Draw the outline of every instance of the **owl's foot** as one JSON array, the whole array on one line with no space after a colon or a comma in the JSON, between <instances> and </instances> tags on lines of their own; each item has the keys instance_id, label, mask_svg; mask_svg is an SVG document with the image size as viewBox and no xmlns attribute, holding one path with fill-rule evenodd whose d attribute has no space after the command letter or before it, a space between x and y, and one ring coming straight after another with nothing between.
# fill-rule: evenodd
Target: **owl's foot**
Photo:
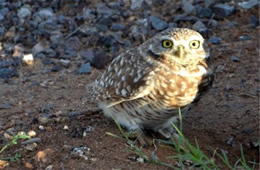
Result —
<instances>
[{"instance_id":1,"label":"owl's foot","mask_svg":"<svg viewBox=\"0 0 260 170\"><path fill-rule=\"evenodd\" d=\"M175 133L176 135L176 131L172 128L174 127L171 126L167 128L162 128L157 131L161 134L161 135L167 139L170 139Z\"/></svg>"},{"instance_id":2,"label":"owl's foot","mask_svg":"<svg viewBox=\"0 0 260 170\"><path fill-rule=\"evenodd\" d=\"M150 146L152 146L153 141L151 140L153 139L151 139L146 136L145 135L141 129L140 128L136 128L138 129L133 130L129 137L131 139L137 139L141 146L146 148Z\"/></svg>"},{"instance_id":3,"label":"owl's foot","mask_svg":"<svg viewBox=\"0 0 260 170\"><path fill-rule=\"evenodd\" d=\"M177 134L176 130L172 127L168 127L170 128L159 129L158 132L163 136L168 139L170 139L170 138L175 141L175 142L180 144L180 146L187 150L188 148L185 143L181 136L178 134Z\"/></svg>"}]
</instances>

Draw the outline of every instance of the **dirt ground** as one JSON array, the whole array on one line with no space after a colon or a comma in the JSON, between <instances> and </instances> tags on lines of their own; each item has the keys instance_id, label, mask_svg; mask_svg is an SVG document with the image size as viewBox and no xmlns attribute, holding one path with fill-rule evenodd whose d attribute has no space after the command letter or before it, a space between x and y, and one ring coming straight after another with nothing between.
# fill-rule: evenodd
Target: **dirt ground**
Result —
<instances>
[{"instance_id":1,"label":"dirt ground","mask_svg":"<svg viewBox=\"0 0 260 170\"><path fill-rule=\"evenodd\" d=\"M4 151L1 157L7 157L20 150L23 157L16 162L10 162L6 169L23 169L30 164L36 169L44 169L49 166L55 169L73 169L77 170L84 169L168 169L154 164L140 163L128 158L135 155L128 148L125 141L110 136L105 133L110 132L120 136L120 132L113 121L104 117L102 113L91 111L92 106L83 102L82 98L87 95L85 86L94 80L94 78L103 71L94 69L90 75L78 75L74 73L76 65L56 72L42 72L46 66L39 63L32 66L20 66L19 71L19 76L12 78L7 81L0 80L0 146L4 146L5 140L3 136L10 127L15 132L34 130L41 141L37 143L37 147L29 151L19 145L11 147ZM185 136L193 143L196 138L202 149L208 156L212 156L214 150L225 150L233 163L240 157L240 145L242 144L246 160L259 162L259 129L259 47L259 28L251 28L248 16L259 13L257 9L246 12L238 11L226 20L219 21L219 26L213 29L209 34L223 38L220 45L210 45L213 64L216 71L215 81L212 88L190 112L184 119L183 130ZM87 152L88 160L70 153L73 148L85 146L91 149ZM165 160L167 155L174 155L174 151L165 147L159 147L156 152L159 159ZM236 21L240 27L224 28L228 20ZM39 160L38 151L44 151L48 153L45 160ZM238 39L243 35L248 35L252 38L242 41ZM155 149L151 147L143 150L149 154ZM230 56L237 56L240 61L232 61Z\"/></svg>"}]
</instances>

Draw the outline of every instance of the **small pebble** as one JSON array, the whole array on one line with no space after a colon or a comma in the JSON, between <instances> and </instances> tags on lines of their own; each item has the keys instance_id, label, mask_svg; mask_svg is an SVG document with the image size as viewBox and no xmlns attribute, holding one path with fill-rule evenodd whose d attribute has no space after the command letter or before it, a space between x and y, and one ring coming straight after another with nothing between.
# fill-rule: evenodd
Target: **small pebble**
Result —
<instances>
[{"instance_id":1,"label":"small pebble","mask_svg":"<svg viewBox=\"0 0 260 170\"><path fill-rule=\"evenodd\" d=\"M31 130L27 133L28 135L28 136L32 137L36 136L36 132L32 130Z\"/></svg>"},{"instance_id":2,"label":"small pebble","mask_svg":"<svg viewBox=\"0 0 260 170\"><path fill-rule=\"evenodd\" d=\"M33 169L34 168L32 164L28 162L25 163L25 168L29 169Z\"/></svg>"},{"instance_id":3,"label":"small pebble","mask_svg":"<svg viewBox=\"0 0 260 170\"><path fill-rule=\"evenodd\" d=\"M69 130L69 127L66 125L64 125L63 129L65 130Z\"/></svg>"},{"instance_id":4,"label":"small pebble","mask_svg":"<svg viewBox=\"0 0 260 170\"><path fill-rule=\"evenodd\" d=\"M32 65L34 61L34 58L32 54L27 54L25 55L24 55L22 60L25 64L30 65Z\"/></svg>"},{"instance_id":5,"label":"small pebble","mask_svg":"<svg viewBox=\"0 0 260 170\"><path fill-rule=\"evenodd\" d=\"M230 57L231 61L237 62L241 60L236 56L232 56Z\"/></svg>"},{"instance_id":6,"label":"small pebble","mask_svg":"<svg viewBox=\"0 0 260 170\"><path fill-rule=\"evenodd\" d=\"M87 63L82 64L78 70L77 69L77 74L87 74L91 73L91 66L89 62Z\"/></svg>"},{"instance_id":7,"label":"small pebble","mask_svg":"<svg viewBox=\"0 0 260 170\"><path fill-rule=\"evenodd\" d=\"M45 130L45 127L43 125L39 125L38 129L39 128L41 130Z\"/></svg>"},{"instance_id":8,"label":"small pebble","mask_svg":"<svg viewBox=\"0 0 260 170\"><path fill-rule=\"evenodd\" d=\"M153 28L159 31L166 29L168 26L167 22L162 19L155 16L150 16L149 19Z\"/></svg>"},{"instance_id":9,"label":"small pebble","mask_svg":"<svg viewBox=\"0 0 260 170\"><path fill-rule=\"evenodd\" d=\"M244 128L243 130L242 128L242 133L249 134L253 133L253 129L251 128Z\"/></svg>"},{"instance_id":10,"label":"small pebble","mask_svg":"<svg viewBox=\"0 0 260 170\"><path fill-rule=\"evenodd\" d=\"M25 141L22 142L23 145L34 143L38 143L42 141L41 140L40 138L33 138L29 139Z\"/></svg>"},{"instance_id":11,"label":"small pebble","mask_svg":"<svg viewBox=\"0 0 260 170\"><path fill-rule=\"evenodd\" d=\"M234 144L233 145L234 139L234 138L235 137L231 136L227 139L227 142L226 142L229 146L233 146Z\"/></svg>"},{"instance_id":12,"label":"small pebble","mask_svg":"<svg viewBox=\"0 0 260 170\"><path fill-rule=\"evenodd\" d=\"M239 37L239 40L243 40L241 41L246 40L250 40L252 38L248 35L243 35Z\"/></svg>"},{"instance_id":13,"label":"small pebble","mask_svg":"<svg viewBox=\"0 0 260 170\"><path fill-rule=\"evenodd\" d=\"M212 44L220 44L222 40L220 37L217 37L213 36L209 38L208 42Z\"/></svg>"},{"instance_id":14,"label":"small pebble","mask_svg":"<svg viewBox=\"0 0 260 170\"><path fill-rule=\"evenodd\" d=\"M18 16L21 18L25 18L31 16L31 12L30 9L23 7L18 11Z\"/></svg>"},{"instance_id":15,"label":"small pebble","mask_svg":"<svg viewBox=\"0 0 260 170\"><path fill-rule=\"evenodd\" d=\"M217 18L223 19L228 16L234 13L235 11L235 7L225 4L216 4L213 8L214 13L215 13Z\"/></svg>"},{"instance_id":16,"label":"small pebble","mask_svg":"<svg viewBox=\"0 0 260 170\"><path fill-rule=\"evenodd\" d=\"M240 2L239 1L238 6L246 10L250 9L254 7L259 6L259 0L248 0L250 1Z\"/></svg>"}]
</instances>

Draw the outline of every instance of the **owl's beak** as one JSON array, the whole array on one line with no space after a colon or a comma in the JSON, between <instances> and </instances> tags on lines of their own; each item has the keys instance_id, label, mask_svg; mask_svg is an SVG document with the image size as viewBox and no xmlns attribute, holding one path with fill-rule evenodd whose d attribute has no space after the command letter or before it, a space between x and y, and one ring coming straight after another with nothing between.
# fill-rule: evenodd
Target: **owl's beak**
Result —
<instances>
[{"instance_id":1,"label":"owl's beak","mask_svg":"<svg viewBox=\"0 0 260 170\"><path fill-rule=\"evenodd\" d=\"M181 45L177 46L176 46L174 50L174 52L175 56L179 57L181 59L184 57L185 53L185 47Z\"/></svg>"}]
</instances>

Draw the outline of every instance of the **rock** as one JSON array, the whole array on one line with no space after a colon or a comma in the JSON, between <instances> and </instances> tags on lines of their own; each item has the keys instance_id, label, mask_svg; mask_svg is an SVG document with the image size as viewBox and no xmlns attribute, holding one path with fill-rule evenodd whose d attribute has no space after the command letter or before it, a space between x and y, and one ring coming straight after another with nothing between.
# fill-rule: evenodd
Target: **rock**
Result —
<instances>
[{"instance_id":1,"label":"rock","mask_svg":"<svg viewBox=\"0 0 260 170\"><path fill-rule=\"evenodd\" d=\"M230 57L231 61L237 62L241 60L236 56L232 56Z\"/></svg>"},{"instance_id":2,"label":"rock","mask_svg":"<svg viewBox=\"0 0 260 170\"><path fill-rule=\"evenodd\" d=\"M32 138L30 139L29 139L25 141L22 142L22 145L32 144L33 143L37 143L41 142L41 139L39 138Z\"/></svg>"},{"instance_id":3,"label":"rock","mask_svg":"<svg viewBox=\"0 0 260 170\"><path fill-rule=\"evenodd\" d=\"M240 2L239 1L238 6L246 10L250 9L254 7L259 6L259 0L248 0L250 1Z\"/></svg>"},{"instance_id":4,"label":"rock","mask_svg":"<svg viewBox=\"0 0 260 170\"><path fill-rule=\"evenodd\" d=\"M235 7L225 4L216 4L213 8L214 13L215 13L217 18L222 19L223 19L228 16L234 13L235 11Z\"/></svg>"},{"instance_id":5,"label":"rock","mask_svg":"<svg viewBox=\"0 0 260 170\"><path fill-rule=\"evenodd\" d=\"M107 7L105 3L101 2L99 3L98 3L94 6L96 6L96 11L98 15L104 17L104 18L108 18L114 14L114 10L110 9L112 8Z\"/></svg>"},{"instance_id":6,"label":"rock","mask_svg":"<svg viewBox=\"0 0 260 170\"><path fill-rule=\"evenodd\" d=\"M81 48L82 44L79 39L78 37L72 37L68 39L65 43L65 49L68 50L72 50L75 51L73 50L77 51Z\"/></svg>"},{"instance_id":7,"label":"rock","mask_svg":"<svg viewBox=\"0 0 260 170\"><path fill-rule=\"evenodd\" d=\"M182 21L185 21L193 23L197 22L199 19L198 17L192 16L179 15L175 15L177 16L174 16L173 22L178 23Z\"/></svg>"},{"instance_id":8,"label":"rock","mask_svg":"<svg viewBox=\"0 0 260 170\"><path fill-rule=\"evenodd\" d=\"M17 75L17 71L15 69L11 68L1 68L0 71L0 78L4 79L8 79Z\"/></svg>"},{"instance_id":9,"label":"rock","mask_svg":"<svg viewBox=\"0 0 260 170\"><path fill-rule=\"evenodd\" d=\"M53 72L57 72L61 70L61 66L60 65L56 65L52 67L51 70Z\"/></svg>"},{"instance_id":10,"label":"rock","mask_svg":"<svg viewBox=\"0 0 260 170\"><path fill-rule=\"evenodd\" d=\"M258 26L259 26L259 19L254 16L255 15L250 15L250 18L251 26L254 28ZM0 34L1 36L1 32L0 30Z\"/></svg>"},{"instance_id":11,"label":"rock","mask_svg":"<svg viewBox=\"0 0 260 170\"><path fill-rule=\"evenodd\" d=\"M5 27L1 26L0 27L0 36L3 36L5 33ZM0 22L1 20L1 15L0 17ZM1 51L1 47L0 49Z\"/></svg>"},{"instance_id":12,"label":"rock","mask_svg":"<svg viewBox=\"0 0 260 170\"><path fill-rule=\"evenodd\" d=\"M46 163L47 161L51 161L53 154L54 152L55 154L55 151L49 148L46 149L42 151L39 151L36 156L37 161L42 161L40 162Z\"/></svg>"},{"instance_id":13,"label":"rock","mask_svg":"<svg viewBox=\"0 0 260 170\"><path fill-rule=\"evenodd\" d=\"M220 44L222 40L220 37L217 37L213 36L209 38L208 42L212 44Z\"/></svg>"},{"instance_id":14,"label":"rock","mask_svg":"<svg viewBox=\"0 0 260 170\"><path fill-rule=\"evenodd\" d=\"M124 25L119 23L114 23L116 24L112 24L110 28L112 31L118 31L126 29L125 28L125 26Z\"/></svg>"},{"instance_id":15,"label":"rock","mask_svg":"<svg viewBox=\"0 0 260 170\"><path fill-rule=\"evenodd\" d=\"M92 66L98 69L104 69L106 65L109 61L109 57L102 51L96 51L94 56L95 56L92 62L91 63Z\"/></svg>"},{"instance_id":16,"label":"rock","mask_svg":"<svg viewBox=\"0 0 260 170\"><path fill-rule=\"evenodd\" d=\"M11 67L9 66L15 67L19 66L21 64L22 60L22 59L17 57L12 59L7 59L0 61L0 70L2 68L6 68Z\"/></svg>"},{"instance_id":17,"label":"rock","mask_svg":"<svg viewBox=\"0 0 260 170\"><path fill-rule=\"evenodd\" d=\"M32 130L31 129L28 133L27 131L27 135L31 137L35 137L36 136L36 132Z\"/></svg>"},{"instance_id":18,"label":"rock","mask_svg":"<svg viewBox=\"0 0 260 170\"><path fill-rule=\"evenodd\" d=\"M71 111L73 112L69 112L68 115L70 117L72 117L82 115L85 113L81 111Z\"/></svg>"},{"instance_id":19,"label":"rock","mask_svg":"<svg viewBox=\"0 0 260 170\"><path fill-rule=\"evenodd\" d=\"M233 147L234 146L233 141L234 143L234 138L235 137L231 136L227 139L227 142L226 142L228 145Z\"/></svg>"},{"instance_id":20,"label":"rock","mask_svg":"<svg viewBox=\"0 0 260 170\"><path fill-rule=\"evenodd\" d=\"M37 55L39 53L43 52L45 50L45 46L40 42L36 44L35 44L32 49L32 53L33 55Z\"/></svg>"},{"instance_id":21,"label":"rock","mask_svg":"<svg viewBox=\"0 0 260 170\"><path fill-rule=\"evenodd\" d=\"M72 149L71 154L72 155L78 156L84 158L86 160L90 159L88 157L88 156L90 152L90 148L85 146L80 146L82 147L76 147Z\"/></svg>"},{"instance_id":22,"label":"rock","mask_svg":"<svg viewBox=\"0 0 260 170\"><path fill-rule=\"evenodd\" d=\"M191 14L194 10L195 9L193 5L187 0L182 0L182 9L183 9L185 14L187 15Z\"/></svg>"},{"instance_id":23,"label":"rock","mask_svg":"<svg viewBox=\"0 0 260 170\"><path fill-rule=\"evenodd\" d=\"M209 0L205 0L204 2L204 6L207 8L209 8L214 2L215 1Z\"/></svg>"},{"instance_id":24,"label":"rock","mask_svg":"<svg viewBox=\"0 0 260 170\"><path fill-rule=\"evenodd\" d=\"M166 29L168 27L168 23L165 21L155 16L151 16L149 17L149 21L150 21L153 28L159 31Z\"/></svg>"},{"instance_id":25,"label":"rock","mask_svg":"<svg viewBox=\"0 0 260 170\"><path fill-rule=\"evenodd\" d=\"M147 5L151 7L153 4L153 0L144 0Z\"/></svg>"},{"instance_id":26,"label":"rock","mask_svg":"<svg viewBox=\"0 0 260 170\"><path fill-rule=\"evenodd\" d=\"M101 31L102 32L106 32L108 28L108 26L110 26L112 22L113 21L109 18L102 18L96 23L95 27L96 25L97 30Z\"/></svg>"},{"instance_id":27,"label":"rock","mask_svg":"<svg viewBox=\"0 0 260 170\"><path fill-rule=\"evenodd\" d=\"M52 58L56 58L57 53L52 49L50 48L46 48L48 49L44 49L44 51L42 53L48 57Z\"/></svg>"},{"instance_id":28,"label":"rock","mask_svg":"<svg viewBox=\"0 0 260 170\"><path fill-rule=\"evenodd\" d=\"M84 8L83 11L83 15L82 16L84 20L91 20L95 19L96 16L95 15L93 10L88 8Z\"/></svg>"},{"instance_id":29,"label":"rock","mask_svg":"<svg viewBox=\"0 0 260 170\"><path fill-rule=\"evenodd\" d=\"M251 128L244 128L243 130L242 128L242 133L249 134L253 133L255 131Z\"/></svg>"},{"instance_id":30,"label":"rock","mask_svg":"<svg viewBox=\"0 0 260 170\"><path fill-rule=\"evenodd\" d=\"M30 9L26 8L27 7L23 7L19 9L21 10L18 11L18 17L23 18L25 18L31 16L31 12Z\"/></svg>"},{"instance_id":31,"label":"rock","mask_svg":"<svg viewBox=\"0 0 260 170\"><path fill-rule=\"evenodd\" d=\"M9 165L8 161L0 160L0 169L5 169L5 167L9 166Z\"/></svg>"},{"instance_id":32,"label":"rock","mask_svg":"<svg viewBox=\"0 0 260 170\"><path fill-rule=\"evenodd\" d=\"M243 40L241 41L246 40L250 40L252 38L248 35L241 35L243 36L239 36L239 40Z\"/></svg>"},{"instance_id":33,"label":"rock","mask_svg":"<svg viewBox=\"0 0 260 170\"><path fill-rule=\"evenodd\" d=\"M48 8L46 9L41 9L39 12L39 16L45 19L47 19L54 16L54 14L52 10L53 9Z\"/></svg>"},{"instance_id":34,"label":"rock","mask_svg":"<svg viewBox=\"0 0 260 170\"><path fill-rule=\"evenodd\" d=\"M132 10L136 10L141 8L144 0L131 0L131 4L130 9Z\"/></svg>"},{"instance_id":35,"label":"rock","mask_svg":"<svg viewBox=\"0 0 260 170\"><path fill-rule=\"evenodd\" d=\"M197 5L196 8L196 15L201 18L211 18L213 14L213 11L209 8L204 8L200 6Z\"/></svg>"},{"instance_id":36,"label":"rock","mask_svg":"<svg viewBox=\"0 0 260 170\"><path fill-rule=\"evenodd\" d=\"M25 166L26 169L33 169L34 167L30 162L26 162L24 166Z\"/></svg>"},{"instance_id":37,"label":"rock","mask_svg":"<svg viewBox=\"0 0 260 170\"><path fill-rule=\"evenodd\" d=\"M91 73L91 67L89 62L82 64L78 70L77 69L77 74L87 74Z\"/></svg>"},{"instance_id":38,"label":"rock","mask_svg":"<svg viewBox=\"0 0 260 170\"><path fill-rule=\"evenodd\" d=\"M200 21L197 21L194 25L193 23L192 29L197 30L197 31L207 29L205 25Z\"/></svg>"},{"instance_id":39,"label":"rock","mask_svg":"<svg viewBox=\"0 0 260 170\"><path fill-rule=\"evenodd\" d=\"M116 44L117 42L115 38L111 35L107 35L105 36L100 36L100 37L97 42L98 44L103 46L110 47Z\"/></svg>"},{"instance_id":40,"label":"rock","mask_svg":"<svg viewBox=\"0 0 260 170\"><path fill-rule=\"evenodd\" d=\"M94 51L92 50L82 50L79 52L79 56L84 59L86 59L86 62L90 62L90 64L93 60L94 56Z\"/></svg>"},{"instance_id":41,"label":"rock","mask_svg":"<svg viewBox=\"0 0 260 170\"><path fill-rule=\"evenodd\" d=\"M7 8L3 8L1 9L0 10L0 21L4 20L5 18L5 17L9 11L9 9Z\"/></svg>"}]
</instances>

